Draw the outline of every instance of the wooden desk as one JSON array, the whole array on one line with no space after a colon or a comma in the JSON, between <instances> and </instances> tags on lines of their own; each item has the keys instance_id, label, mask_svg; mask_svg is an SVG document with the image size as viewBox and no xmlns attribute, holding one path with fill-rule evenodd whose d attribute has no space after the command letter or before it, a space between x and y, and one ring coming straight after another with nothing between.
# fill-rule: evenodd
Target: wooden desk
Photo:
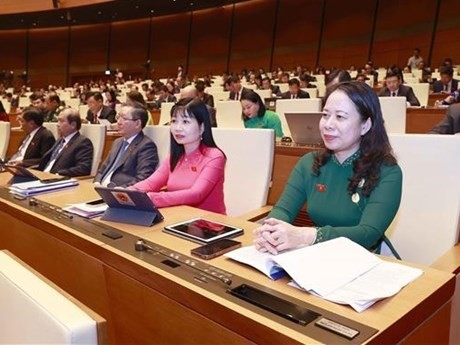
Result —
<instances>
[{"instance_id":1,"label":"wooden desk","mask_svg":"<svg viewBox=\"0 0 460 345\"><path fill-rule=\"evenodd\" d=\"M287 322L283 322L243 303L237 303L224 293L217 293L214 287L191 282L174 273L174 269L154 266L146 262L152 254L146 253L125 253L106 237L97 235L95 227L88 226L79 231L75 229L81 225L76 217L72 226L58 219L46 217L27 207L27 203L18 205L3 192L0 199L0 217L2 224L0 231L0 245L14 254L62 288L97 312L107 320L109 332L109 343L210 344L258 344L319 343L306 335L291 328ZM287 280L272 281L256 271L221 257L210 261L213 266L244 278L278 292L349 319L378 329L378 333L366 343L447 343L450 312L450 299L454 290L454 280L453 275L424 267L424 274L393 297L379 302L371 308L359 314L350 308L329 302L287 286ZM251 240L251 231L256 225L245 221L214 214L188 207L162 209L165 219L164 223L148 228L112 223L113 227L125 231L125 237L142 237L157 244L173 249L181 255L188 255L190 249L196 245L181 239L167 235L161 231L163 226L195 216L202 216L244 227L247 233L237 239L248 245ZM78 202L94 198L95 193L91 185L83 181L80 187L39 197L40 201L62 206L70 202ZM5 181L10 177L5 173L0 175L0 181ZM336 343L350 343L339 339Z\"/></svg>"},{"instance_id":2,"label":"wooden desk","mask_svg":"<svg viewBox=\"0 0 460 345\"><path fill-rule=\"evenodd\" d=\"M420 133L425 134L429 132L432 128L444 118L447 110L446 108L438 108L431 107L427 108L408 108L406 115L406 133Z\"/></svg>"}]
</instances>

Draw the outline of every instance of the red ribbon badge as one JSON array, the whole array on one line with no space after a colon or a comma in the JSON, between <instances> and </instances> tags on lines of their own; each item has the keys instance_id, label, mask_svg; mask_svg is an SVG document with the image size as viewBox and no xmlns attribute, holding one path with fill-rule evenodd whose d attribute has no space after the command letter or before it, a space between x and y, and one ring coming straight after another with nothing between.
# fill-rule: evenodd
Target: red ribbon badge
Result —
<instances>
[{"instance_id":1,"label":"red ribbon badge","mask_svg":"<svg viewBox=\"0 0 460 345\"><path fill-rule=\"evenodd\" d=\"M316 187L317 191L322 193L326 192L326 186L323 184L316 184Z\"/></svg>"},{"instance_id":2,"label":"red ribbon badge","mask_svg":"<svg viewBox=\"0 0 460 345\"><path fill-rule=\"evenodd\" d=\"M195 172L197 171L197 167L196 166L192 166L191 169L194 173Z\"/></svg>"}]
</instances>

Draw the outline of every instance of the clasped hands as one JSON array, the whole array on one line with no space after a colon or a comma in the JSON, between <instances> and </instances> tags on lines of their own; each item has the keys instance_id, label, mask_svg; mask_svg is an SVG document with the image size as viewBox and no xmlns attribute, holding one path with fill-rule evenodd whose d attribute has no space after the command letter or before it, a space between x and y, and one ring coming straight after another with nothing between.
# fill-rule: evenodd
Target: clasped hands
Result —
<instances>
[{"instance_id":1,"label":"clasped hands","mask_svg":"<svg viewBox=\"0 0 460 345\"><path fill-rule=\"evenodd\" d=\"M316 228L308 227L297 227L283 221L274 218L270 218L265 220L264 224L253 231L254 238L252 239L257 250L261 252L266 252L275 255L282 251L295 248L312 245L316 241L317 232Z\"/></svg>"}]
</instances>

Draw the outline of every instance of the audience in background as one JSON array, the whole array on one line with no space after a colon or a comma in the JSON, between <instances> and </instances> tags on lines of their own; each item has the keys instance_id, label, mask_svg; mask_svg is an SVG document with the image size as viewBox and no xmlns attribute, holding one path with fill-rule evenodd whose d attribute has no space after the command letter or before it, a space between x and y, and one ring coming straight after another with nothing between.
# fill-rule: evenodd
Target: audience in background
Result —
<instances>
[{"instance_id":1,"label":"audience in background","mask_svg":"<svg viewBox=\"0 0 460 345\"><path fill-rule=\"evenodd\" d=\"M329 89L333 87L335 85L339 83L347 81L351 81L351 77L349 73L347 71L339 69L336 69L327 75L325 80L326 88Z\"/></svg>"},{"instance_id":2,"label":"audience in background","mask_svg":"<svg viewBox=\"0 0 460 345\"><path fill-rule=\"evenodd\" d=\"M294 78L293 78L288 81L289 89L288 91L281 94L281 98L284 99L301 99L310 98L309 93L300 89L300 83L298 79Z\"/></svg>"},{"instance_id":3,"label":"audience in background","mask_svg":"<svg viewBox=\"0 0 460 345\"><path fill-rule=\"evenodd\" d=\"M268 77L264 77L262 80L261 89L266 90L271 90L272 96L273 97L279 97L281 96L281 92L279 87L278 85L274 85L271 83L271 79Z\"/></svg>"},{"instance_id":4,"label":"audience in background","mask_svg":"<svg viewBox=\"0 0 460 345\"><path fill-rule=\"evenodd\" d=\"M421 52L419 48L415 48L413 52L413 55L408 59L407 66L408 67L410 71L417 69L417 67L419 64L419 63L423 61L423 59L420 55L420 51Z\"/></svg>"},{"instance_id":5,"label":"audience in background","mask_svg":"<svg viewBox=\"0 0 460 345\"><path fill-rule=\"evenodd\" d=\"M2 102L1 100L0 103L0 121L9 122L9 116L6 111Z\"/></svg>"},{"instance_id":6,"label":"audience in background","mask_svg":"<svg viewBox=\"0 0 460 345\"><path fill-rule=\"evenodd\" d=\"M88 111L87 114L86 119L89 123L98 124L100 119L108 120L110 123L114 123L116 120L115 118L116 114L115 110L109 107L103 105L103 98L100 92L95 92L93 93L88 93L87 98Z\"/></svg>"},{"instance_id":7,"label":"audience in background","mask_svg":"<svg viewBox=\"0 0 460 345\"><path fill-rule=\"evenodd\" d=\"M66 108L62 105L62 104L59 96L55 93L49 93L45 98L45 103L44 122L57 122L57 119L60 112Z\"/></svg>"},{"instance_id":8,"label":"audience in background","mask_svg":"<svg viewBox=\"0 0 460 345\"><path fill-rule=\"evenodd\" d=\"M196 97L201 100L208 106L212 108L214 108L215 104L214 103L214 97L211 95L205 92L205 83L202 81L198 80L195 84L195 86L197 93Z\"/></svg>"},{"instance_id":9,"label":"audience in background","mask_svg":"<svg viewBox=\"0 0 460 345\"><path fill-rule=\"evenodd\" d=\"M393 70L388 72L385 78L385 86L379 94L379 96L392 97L406 97L406 100L409 106L420 106L420 102L415 95L413 89L409 86L402 84L402 73L398 72L397 70Z\"/></svg>"},{"instance_id":10,"label":"audience in background","mask_svg":"<svg viewBox=\"0 0 460 345\"><path fill-rule=\"evenodd\" d=\"M120 103L117 99L117 96L115 90L111 89L105 91L105 105L110 108L115 110L116 105Z\"/></svg>"},{"instance_id":11,"label":"audience in background","mask_svg":"<svg viewBox=\"0 0 460 345\"><path fill-rule=\"evenodd\" d=\"M252 128L273 129L277 138L280 138L284 136L280 119L276 113L272 111L266 109L265 105L260 96L254 91L250 90L250 91L244 94L241 99L242 111L242 116L244 123L245 128Z\"/></svg>"},{"instance_id":12,"label":"audience in background","mask_svg":"<svg viewBox=\"0 0 460 345\"><path fill-rule=\"evenodd\" d=\"M453 78L453 68L449 66L442 66L439 71L440 73L440 80L435 81L433 84L433 92L436 93L447 93L449 94L457 90L458 90L458 80Z\"/></svg>"},{"instance_id":13,"label":"audience in background","mask_svg":"<svg viewBox=\"0 0 460 345\"><path fill-rule=\"evenodd\" d=\"M251 91L251 90L242 86L241 83L240 78L236 77L230 77L226 82L227 85L230 92L229 97L230 100L234 100L238 101L242 99L242 97Z\"/></svg>"}]
</instances>

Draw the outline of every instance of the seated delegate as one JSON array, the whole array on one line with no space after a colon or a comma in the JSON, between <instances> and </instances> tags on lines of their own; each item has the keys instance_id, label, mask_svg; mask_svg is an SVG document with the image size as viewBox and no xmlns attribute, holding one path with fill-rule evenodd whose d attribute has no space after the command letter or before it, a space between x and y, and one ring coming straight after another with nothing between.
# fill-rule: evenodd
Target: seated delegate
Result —
<instances>
[{"instance_id":1,"label":"seated delegate","mask_svg":"<svg viewBox=\"0 0 460 345\"><path fill-rule=\"evenodd\" d=\"M280 138L284 136L280 119L276 113L272 111L266 109L265 105L260 96L252 90L242 95L241 99L242 111L242 116L244 123L245 128L274 129L276 137Z\"/></svg>"},{"instance_id":2,"label":"seated delegate","mask_svg":"<svg viewBox=\"0 0 460 345\"><path fill-rule=\"evenodd\" d=\"M373 90L367 85L357 81L341 83L333 87L328 94L319 126L326 150L307 154L300 159L290 176L283 193L263 225L254 231L254 242L257 249L263 252L267 251L274 254L288 249L311 245L338 237L346 237L370 250L379 251L383 241L389 246L395 256L398 256L384 234L395 216L400 204L402 185L402 173L393 154L383 122L379 101ZM298 227L291 225L301 208L307 202L307 210L316 227Z\"/></svg>"},{"instance_id":3,"label":"seated delegate","mask_svg":"<svg viewBox=\"0 0 460 345\"><path fill-rule=\"evenodd\" d=\"M218 213L225 214L224 191L223 185L226 160L225 154L219 149L213 139L208 111L204 102L193 98L184 98L174 105L171 111L171 148L170 155L150 177L136 184L130 188L146 192L157 207L165 207L179 205L187 205ZM168 189L163 190L164 186Z\"/></svg>"}]
</instances>

